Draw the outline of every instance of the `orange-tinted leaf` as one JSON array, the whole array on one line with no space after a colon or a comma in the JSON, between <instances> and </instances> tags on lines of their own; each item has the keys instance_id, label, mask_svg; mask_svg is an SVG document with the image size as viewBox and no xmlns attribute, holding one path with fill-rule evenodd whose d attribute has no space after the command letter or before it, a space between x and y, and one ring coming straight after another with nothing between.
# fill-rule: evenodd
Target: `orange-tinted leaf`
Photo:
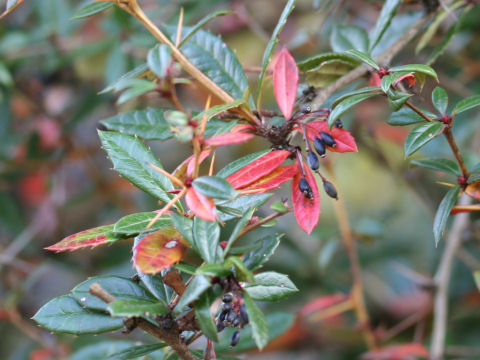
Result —
<instances>
[{"instance_id":1,"label":"orange-tinted leaf","mask_svg":"<svg viewBox=\"0 0 480 360\"><path fill-rule=\"evenodd\" d=\"M230 132L223 134L218 135L205 140L205 144L212 146L223 146L237 144L245 142L252 139L255 135L249 131L254 128L250 125L236 125Z\"/></svg>"},{"instance_id":2,"label":"orange-tinted leaf","mask_svg":"<svg viewBox=\"0 0 480 360\"><path fill-rule=\"evenodd\" d=\"M421 344L417 343L410 343L406 344L390 346L371 351L363 355L361 359L368 360L409 360L416 357L429 358L429 353L427 349Z\"/></svg>"},{"instance_id":3,"label":"orange-tinted leaf","mask_svg":"<svg viewBox=\"0 0 480 360\"><path fill-rule=\"evenodd\" d=\"M268 153L226 178L227 181L236 189L242 188L252 183L269 174L283 163L290 154L290 152L285 150L276 150Z\"/></svg>"},{"instance_id":4,"label":"orange-tinted leaf","mask_svg":"<svg viewBox=\"0 0 480 360\"><path fill-rule=\"evenodd\" d=\"M156 274L182 259L183 256L187 249L187 243L180 234L173 226L169 226L153 233L145 236L138 241L133 250L133 261L136 268L139 271L146 274Z\"/></svg>"},{"instance_id":5,"label":"orange-tinted leaf","mask_svg":"<svg viewBox=\"0 0 480 360\"><path fill-rule=\"evenodd\" d=\"M75 250L88 247L94 247L114 242L121 239L121 237L115 235L113 231L114 225L106 225L90 229L71 235L65 238L59 242L51 246L44 248L47 250L61 252L69 250Z\"/></svg>"},{"instance_id":6,"label":"orange-tinted leaf","mask_svg":"<svg viewBox=\"0 0 480 360\"><path fill-rule=\"evenodd\" d=\"M285 118L289 119L291 116L296 97L299 79L298 68L295 61L286 48L283 48L279 54L274 67L273 78L274 93L277 103Z\"/></svg>"},{"instance_id":7,"label":"orange-tinted leaf","mask_svg":"<svg viewBox=\"0 0 480 360\"><path fill-rule=\"evenodd\" d=\"M213 199L207 197L199 193L192 187L188 189L185 198L187 205L194 214L200 218L206 221L215 221L216 217L215 205Z\"/></svg>"},{"instance_id":8,"label":"orange-tinted leaf","mask_svg":"<svg viewBox=\"0 0 480 360\"><path fill-rule=\"evenodd\" d=\"M349 152L356 152L358 151L356 143L353 137L350 132L342 128L338 128L334 127L330 130L329 130L327 121L315 121L308 123L307 137L313 141L315 137L319 135L321 132L325 132L330 133L335 140L336 144L335 148L326 146L329 151L342 153Z\"/></svg>"},{"instance_id":9,"label":"orange-tinted leaf","mask_svg":"<svg viewBox=\"0 0 480 360\"><path fill-rule=\"evenodd\" d=\"M179 180L184 181L187 177L191 177L192 176L195 164L195 157L196 156L192 155L182 162L174 171L172 175L179 179ZM199 162L200 164L209 156L211 152L211 148L207 148L200 153Z\"/></svg>"},{"instance_id":10,"label":"orange-tinted leaf","mask_svg":"<svg viewBox=\"0 0 480 360\"><path fill-rule=\"evenodd\" d=\"M316 181L312 173L308 167L305 166L306 178L311 188L313 196L312 200L306 197L299 189L299 185L302 175L300 171L294 176L292 183L292 200L295 218L298 224L306 233L310 234L318 223L320 212L320 198Z\"/></svg>"},{"instance_id":11,"label":"orange-tinted leaf","mask_svg":"<svg viewBox=\"0 0 480 360\"><path fill-rule=\"evenodd\" d=\"M465 188L465 193L471 197L475 199L480 200L480 180L476 181L475 181L467 185L466 190Z\"/></svg>"},{"instance_id":12,"label":"orange-tinted leaf","mask_svg":"<svg viewBox=\"0 0 480 360\"><path fill-rule=\"evenodd\" d=\"M257 180L241 190L254 190L259 189L258 193L268 192L269 191L277 188L285 182L289 180L298 173L298 168L296 164L289 165L276 168L275 170L263 177Z\"/></svg>"},{"instance_id":13,"label":"orange-tinted leaf","mask_svg":"<svg viewBox=\"0 0 480 360\"><path fill-rule=\"evenodd\" d=\"M321 296L312 300L303 306L300 311L301 315L306 316L311 314L315 312L324 310L339 303L343 302L349 299L349 295L343 294L335 294L329 295Z\"/></svg>"},{"instance_id":14,"label":"orange-tinted leaf","mask_svg":"<svg viewBox=\"0 0 480 360\"><path fill-rule=\"evenodd\" d=\"M458 205L453 207L450 213L452 215L465 212L471 212L480 211L480 204L475 204L473 205Z\"/></svg>"}]
</instances>

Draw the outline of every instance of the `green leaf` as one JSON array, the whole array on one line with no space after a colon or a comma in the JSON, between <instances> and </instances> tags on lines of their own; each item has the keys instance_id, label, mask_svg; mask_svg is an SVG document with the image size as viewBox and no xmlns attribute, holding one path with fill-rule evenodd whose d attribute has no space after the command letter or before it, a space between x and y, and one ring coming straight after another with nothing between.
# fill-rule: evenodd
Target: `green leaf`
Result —
<instances>
[{"instance_id":1,"label":"green leaf","mask_svg":"<svg viewBox=\"0 0 480 360\"><path fill-rule=\"evenodd\" d=\"M215 348L216 350L224 352L244 352L255 347L255 344L252 335L252 327L248 325L242 329L239 343L233 349L229 345L231 336L236 329L226 328L220 335L220 342ZM295 320L295 316L293 313L281 312L274 312L266 314L266 319L269 330L269 340L272 341L287 331L293 324Z\"/></svg>"},{"instance_id":2,"label":"green leaf","mask_svg":"<svg viewBox=\"0 0 480 360\"><path fill-rule=\"evenodd\" d=\"M218 335L216 325L211 314L210 307L215 298L212 291L210 290L200 296L200 297L195 303L195 316L204 335L211 340L218 342Z\"/></svg>"},{"instance_id":3,"label":"green leaf","mask_svg":"<svg viewBox=\"0 0 480 360\"><path fill-rule=\"evenodd\" d=\"M180 271L190 275L195 275L196 273L197 268L193 265L186 263L178 263L173 266ZM218 265L216 264L205 264L208 265Z\"/></svg>"},{"instance_id":4,"label":"green leaf","mask_svg":"<svg viewBox=\"0 0 480 360\"><path fill-rule=\"evenodd\" d=\"M444 37L442 41L439 46L437 46L426 63L426 64L431 66L437 59L440 55L442 55L445 50L448 46L460 27L461 21L457 21L453 26L451 26L447 33ZM460 5L461 5L461 2L456 3Z\"/></svg>"},{"instance_id":5,"label":"green leaf","mask_svg":"<svg viewBox=\"0 0 480 360\"><path fill-rule=\"evenodd\" d=\"M392 113L387 121L389 125L398 126L403 126L423 122L427 121L411 109L409 108L403 108ZM434 119L436 118L436 115L424 109L419 109L424 113L431 118Z\"/></svg>"},{"instance_id":6,"label":"green leaf","mask_svg":"<svg viewBox=\"0 0 480 360\"><path fill-rule=\"evenodd\" d=\"M366 53L353 49L354 50L349 50L345 52L353 56L362 62L368 65L377 70L380 68L372 58Z\"/></svg>"},{"instance_id":7,"label":"green leaf","mask_svg":"<svg viewBox=\"0 0 480 360\"><path fill-rule=\"evenodd\" d=\"M167 314L170 310L166 304L162 302L143 299L137 299L135 300L117 300L112 302L108 304L107 309L111 316L116 317L135 317L146 316L163 315Z\"/></svg>"},{"instance_id":8,"label":"green leaf","mask_svg":"<svg viewBox=\"0 0 480 360\"><path fill-rule=\"evenodd\" d=\"M193 237L193 220L186 217L182 215L175 214L171 214L170 216L172 220L172 222L174 226L180 233L190 244L191 246L195 247L195 243Z\"/></svg>"},{"instance_id":9,"label":"green leaf","mask_svg":"<svg viewBox=\"0 0 480 360\"><path fill-rule=\"evenodd\" d=\"M280 201L276 201L270 205L270 209L278 213L283 213L281 214L288 212L288 208L286 207L284 202Z\"/></svg>"},{"instance_id":10,"label":"green leaf","mask_svg":"<svg viewBox=\"0 0 480 360\"><path fill-rule=\"evenodd\" d=\"M330 39L330 43L332 48L335 52L343 52L347 50L356 49L367 54L369 46L369 41L368 36L366 32L363 28L355 26L349 26L337 25L332 32Z\"/></svg>"},{"instance_id":11,"label":"green leaf","mask_svg":"<svg viewBox=\"0 0 480 360\"><path fill-rule=\"evenodd\" d=\"M334 61L334 60L345 63L349 63L353 67L359 66L359 61L355 58L345 53L327 52L329 53L323 53L315 55L297 63L297 65L300 71L305 72L315 71L319 69L326 62Z\"/></svg>"},{"instance_id":12,"label":"green leaf","mask_svg":"<svg viewBox=\"0 0 480 360\"><path fill-rule=\"evenodd\" d=\"M223 251L223 258L225 258L234 242L240 234L243 229L248 223L253 215L255 209L252 208L244 214L241 219L239 219L231 233L228 240L226 245Z\"/></svg>"},{"instance_id":13,"label":"green leaf","mask_svg":"<svg viewBox=\"0 0 480 360\"><path fill-rule=\"evenodd\" d=\"M75 334L75 335L94 334L116 330L123 327L123 319L113 318L105 314L85 309L70 295L65 295L53 299L43 306L32 318L41 326L53 332Z\"/></svg>"},{"instance_id":14,"label":"green leaf","mask_svg":"<svg viewBox=\"0 0 480 360\"><path fill-rule=\"evenodd\" d=\"M402 92L398 91L389 90L388 93L388 103L390 108L394 111L396 111L403 107L403 106L408 100L412 95L412 94Z\"/></svg>"},{"instance_id":15,"label":"green leaf","mask_svg":"<svg viewBox=\"0 0 480 360\"><path fill-rule=\"evenodd\" d=\"M127 79L118 84L119 91L123 91L121 95L117 100L117 104L122 104L136 97L143 95L156 89L157 88L157 84L151 81L143 79Z\"/></svg>"},{"instance_id":16,"label":"green leaf","mask_svg":"<svg viewBox=\"0 0 480 360\"><path fill-rule=\"evenodd\" d=\"M162 168L161 164L147 147L135 137L115 132L98 131L103 147L107 152L117 172L136 186L151 195L165 202L169 202L172 196L164 191L174 189L171 181L165 176L159 173L147 164L152 164L158 167Z\"/></svg>"},{"instance_id":17,"label":"green leaf","mask_svg":"<svg viewBox=\"0 0 480 360\"><path fill-rule=\"evenodd\" d=\"M398 79L402 76L410 73L406 72L397 72L395 73L394 73L384 76L381 81L381 88L384 93L385 93L389 92L391 85Z\"/></svg>"},{"instance_id":18,"label":"green leaf","mask_svg":"<svg viewBox=\"0 0 480 360\"><path fill-rule=\"evenodd\" d=\"M479 290L480 290L480 271L476 270L473 274L476 285Z\"/></svg>"},{"instance_id":19,"label":"green leaf","mask_svg":"<svg viewBox=\"0 0 480 360\"><path fill-rule=\"evenodd\" d=\"M195 217L193 221L193 237L195 248L199 253L202 258L208 263L215 263L219 260L218 256L219 249L220 225L216 222L212 222L203 220L197 217Z\"/></svg>"},{"instance_id":20,"label":"green leaf","mask_svg":"<svg viewBox=\"0 0 480 360\"><path fill-rule=\"evenodd\" d=\"M450 213L457 200L457 198L460 192L460 188L458 185L457 187L450 189L446 194L442 200L438 208L434 219L433 228L434 235L435 241L435 245L438 246L438 244L441 239L446 226L447 220Z\"/></svg>"},{"instance_id":21,"label":"green leaf","mask_svg":"<svg viewBox=\"0 0 480 360\"><path fill-rule=\"evenodd\" d=\"M1 62L0 63L0 84L5 86L8 87L12 86L14 84L12 76L6 65Z\"/></svg>"},{"instance_id":22,"label":"green leaf","mask_svg":"<svg viewBox=\"0 0 480 360\"><path fill-rule=\"evenodd\" d=\"M161 79L165 77L167 73L167 70L170 65L171 61L171 51L169 47L165 44L157 44L156 46L149 50L147 57L147 64L156 76Z\"/></svg>"},{"instance_id":23,"label":"green leaf","mask_svg":"<svg viewBox=\"0 0 480 360\"><path fill-rule=\"evenodd\" d=\"M319 87L323 87L327 86L337 80L342 76L346 74L358 66L358 62L352 59L346 60L335 58L336 59L326 60L318 66L310 71L306 72L305 77L307 82L310 86Z\"/></svg>"},{"instance_id":24,"label":"green leaf","mask_svg":"<svg viewBox=\"0 0 480 360\"><path fill-rule=\"evenodd\" d=\"M248 88L248 81L245 75L242 67L232 50L218 37L204 30L198 30L190 39L183 44L181 49L183 53L189 60L196 67L221 88L235 99L241 99ZM166 30L170 33L172 40L176 35L176 27L167 27ZM183 33L188 34L192 28L188 27L183 27Z\"/></svg>"},{"instance_id":25,"label":"green leaf","mask_svg":"<svg viewBox=\"0 0 480 360\"><path fill-rule=\"evenodd\" d=\"M480 180L480 173L478 172L472 172L468 178L468 179L467 183L469 184Z\"/></svg>"},{"instance_id":26,"label":"green leaf","mask_svg":"<svg viewBox=\"0 0 480 360\"><path fill-rule=\"evenodd\" d=\"M204 134L205 137L210 137L218 135L229 132L237 125L238 125L238 122L234 120L230 120L226 121L213 118L207 122L206 127Z\"/></svg>"},{"instance_id":27,"label":"green leaf","mask_svg":"<svg viewBox=\"0 0 480 360\"><path fill-rule=\"evenodd\" d=\"M242 260L238 257L234 256L230 256L225 262L225 266L232 266L235 268L236 274L236 278L240 281L254 282L254 277L252 272L248 269Z\"/></svg>"},{"instance_id":28,"label":"green leaf","mask_svg":"<svg viewBox=\"0 0 480 360\"><path fill-rule=\"evenodd\" d=\"M195 189L200 193L206 196L214 199L227 200L232 200L240 193L234 189L229 182L222 178L218 176L202 176L194 180L192 184Z\"/></svg>"},{"instance_id":29,"label":"green leaf","mask_svg":"<svg viewBox=\"0 0 480 360\"><path fill-rule=\"evenodd\" d=\"M244 99L238 99L226 104L221 104L210 107L208 110L201 112L196 115L194 119L198 120L202 120L205 115L208 122L211 118L225 111L235 108L239 107L242 105L246 104Z\"/></svg>"},{"instance_id":30,"label":"green leaf","mask_svg":"<svg viewBox=\"0 0 480 360\"><path fill-rule=\"evenodd\" d=\"M247 293L244 293L243 297L249 319L249 322L252 328L252 334L256 344L259 349L263 349L267 344L269 340L269 331L267 323L265 317L263 313Z\"/></svg>"},{"instance_id":31,"label":"green leaf","mask_svg":"<svg viewBox=\"0 0 480 360\"><path fill-rule=\"evenodd\" d=\"M230 163L225 167L218 172L217 176L224 178L229 176L253 162L270 152L271 152L271 149L267 149L244 156Z\"/></svg>"},{"instance_id":32,"label":"green leaf","mask_svg":"<svg viewBox=\"0 0 480 360\"><path fill-rule=\"evenodd\" d=\"M458 164L454 161L448 159L434 158L429 159L417 160L412 160L409 164L429 168L435 170L441 171L455 175L460 175L460 170Z\"/></svg>"},{"instance_id":33,"label":"green leaf","mask_svg":"<svg viewBox=\"0 0 480 360\"><path fill-rule=\"evenodd\" d=\"M331 107L334 108L340 103L344 101L346 99L351 97L355 95L370 93L376 92L377 94L380 89L379 87L365 87L356 90L350 91L346 93L341 95L332 102Z\"/></svg>"},{"instance_id":34,"label":"green leaf","mask_svg":"<svg viewBox=\"0 0 480 360\"><path fill-rule=\"evenodd\" d=\"M134 135L146 140L165 140L170 138L174 135L170 130L169 126L165 120L164 115L165 111L160 109L146 108L148 109L131 112L117 114L117 115L101 121L102 124L110 130L115 130L130 135Z\"/></svg>"},{"instance_id":35,"label":"green leaf","mask_svg":"<svg viewBox=\"0 0 480 360\"><path fill-rule=\"evenodd\" d=\"M107 9L115 5L115 3L113 2L106 2L100 1L102 2L97 2L89 4L83 7L75 13L72 19L79 19L94 15Z\"/></svg>"},{"instance_id":36,"label":"green leaf","mask_svg":"<svg viewBox=\"0 0 480 360\"><path fill-rule=\"evenodd\" d=\"M447 109L448 105L448 97L447 93L444 89L440 87L437 87L433 90L432 95L432 102L435 107L440 114L446 114Z\"/></svg>"},{"instance_id":37,"label":"green leaf","mask_svg":"<svg viewBox=\"0 0 480 360\"><path fill-rule=\"evenodd\" d=\"M343 102L338 103L329 116L328 121L329 126L332 126L338 118L339 118L355 105L367 99L378 95L378 92L372 92L374 93L368 92L370 93L364 93L351 96L342 101Z\"/></svg>"},{"instance_id":38,"label":"green leaf","mask_svg":"<svg viewBox=\"0 0 480 360\"><path fill-rule=\"evenodd\" d=\"M154 300L151 294L132 280L118 276L96 276L98 277L93 277L77 285L72 291L73 298L85 307L91 310L103 311L107 311L107 303L95 296L90 294L89 290L91 285L94 283L98 283L102 288L118 300Z\"/></svg>"},{"instance_id":39,"label":"green leaf","mask_svg":"<svg viewBox=\"0 0 480 360\"><path fill-rule=\"evenodd\" d=\"M172 294L171 290L168 286L163 283L162 279L161 274L156 274L154 275L137 272L138 276L143 284L153 296L159 300L163 301L164 303L168 303Z\"/></svg>"},{"instance_id":40,"label":"green leaf","mask_svg":"<svg viewBox=\"0 0 480 360\"><path fill-rule=\"evenodd\" d=\"M278 42L278 37L284 26L286 22L288 17L294 8L295 0L288 0L279 19L270 39L265 49L262 60L262 70L259 76L257 92L257 100L261 99L261 94L263 86L264 78L274 50Z\"/></svg>"},{"instance_id":41,"label":"green leaf","mask_svg":"<svg viewBox=\"0 0 480 360\"><path fill-rule=\"evenodd\" d=\"M153 344L133 346L121 351L115 353L105 358L107 359L116 360L127 360L142 357L167 346L166 344L160 343L156 343L158 344ZM86 359L81 359L84 360Z\"/></svg>"},{"instance_id":42,"label":"green leaf","mask_svg":"<svg viewBox=\"0 0 480 360\"><path fill-rule=\"evenodd\" d=\"M189 30L180 43L178 47L181 48L185 42L189 40L192 36L206 24L211 20L214 19L214 18L234 13L230 10L219 10L217 11L213 11L215 12L209 14L203 18Z\"/></svg>"},{"instance_id":43,"label":"green leaf","mask_svg":"<svg viewBox=\"0 0 480 360\"><path fill-rule=\"evenodd\" d=\"M88 345L83 347L76 351L68 357L68 360L104 360L109 357L109 356L118 352L126 350L130 348L134 345L135 341L118 341L108 340Z\"/></svg>"},{"instance_id":44,"label":"green leaf","mask_svg":"<svg viewBox=\"0 0 480 360\"><path fill-rule=\"evenodd\" d=\"M209 279L202 275L195 275L189 284L186 289L175 308L174 312L177 314L183 311L183 309L191 303L198 299L205 291L211 287L211 283Z\"/></svg>"},{"instance_id":45,"label":"green leaf","mask_svg":"<svg viewBox=\"0 0 480 360\"><path fill-rule=\"evenodd\" d=\"M437 136L443 127L443 123L435 121L420 125L416 127L410 132L405 141L404 148L405 158L411 155Z\"/></svg>"},{"instance_id":46,"label":"green leaf","mask_svg":"<svg viewBox=\"0 0 480 360\"><path fill-rule=\"evenodd\" d=\"M198 275L203 275L217 277L221 277L231 275L231 271L224 266L225 265L217 264L205 264L199 267L198 267L194 273Z\"/></svg>"},{"instance_id":47,"label":"green leaf","mask_svg":"<svg viewBox=\"0 0 480 360\"><path fill-rule=\"evenodd\" d=\"M401 2L401 0L387 0L382 8L377 20L376 24L374 28L370 34L370 46L369 50L372 51L381 39L386 30L389 26L395 14L397 9Z\"/></svg>"},{"instance_id":48,"label":"green leaf","mask_svg":"<svg viewBox=\"0 0 480 360\"><path fill-rule=\"evenodd\" d=\"M284 234L272 234L263 238L259 241L261 246L247 253L243 257L243 261L245 265L249 270L254 271L260 268L271 257L278 246L283 235Z\"/></svg>"},{"instance_id":49,"label":"green leaf","mask_svg":"<svg viewBox=\"0 0 480 360\"><path fill-rule=\"evenodd\" d=\"M130 235L130 236L137 235L143 231L153 232L171 224L171 218L167 215L161 216L147 231L146 227L152 219L156 217L157 213L153 212L142 212L139 213L128 215L122 218L114 224L113 232L117 234Z\"/></svg>"},{"instance_id":50,"label":"green leaf","mask_svg":"<svg viewBox=\"0 0 480 360\"><path fill-rule=\"evenodd\" d=\"M286 275L275 272L265 272L255 275L254 283L246 285L245 289L252 299L262 301L276 301L285 298L298 291L297 287L293 283Z\"/></svg>"},{"instance_id":51,"label":"green leaf","mask_svg":"<svg viewBox=\"0 0 480 360\"><path fill-rule=\"evenodd\" d=\"M421 64L407 64L409 65L405 65L389 68L390 73L391 72L411 72L423 74L430 76L434 78L438 81L438 77L434 69L427 65Z\"/></svg>"},{"instance_id":52,"label":"green leaf","mask_svg":"<svg viewBox=\"0 0 480 360\"><path fill-rule=\"evenodd\" d=\"M101 94L109 92L114 91L116 92L120 90L126 80L132 79L136 78L141 75L148 71L149 69L147 64L143 64L138 66L134 69L126 73L117 80L103 89L100 93Z\"/></svg>"},{"instance_id":53,"label":"green leaf","mask_svg":"<svg viewBox=\"0 0 480 360\"><path fill-rule=\"evenodd\" d=\"M454 113L459 114L463 112L471 109L475 107L480 106L480 95L476 95L462 100L457 103L455 107Z\"/></svg>"},{"instance_id":54,"label":"green leaf","mask_svg":"<svg viewBox=\"0 0 480 360\"><path fill-rule=\"evenodd\" d=\"M266 203L273 195L272 193L266 193L262 194L257 194L241 196L234 200L226 203L222 203L223 206L228 207L234 209L239 212L239 215L234 215L224 212L220 206L217 206L217 208L221 221L227 221L232 219L236 217L240 217L251 208L257 209Z\"/></svg>"}]
</instances>

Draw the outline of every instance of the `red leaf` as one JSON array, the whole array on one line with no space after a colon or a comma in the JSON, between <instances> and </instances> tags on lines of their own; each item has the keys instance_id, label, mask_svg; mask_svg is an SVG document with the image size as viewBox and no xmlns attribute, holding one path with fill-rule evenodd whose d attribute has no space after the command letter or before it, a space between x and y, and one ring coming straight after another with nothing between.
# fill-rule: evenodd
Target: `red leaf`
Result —
<instances>
[{"instance_id":1,"label":"red leaf","mask_svg":"<svg viewBox=\"0 0 480 360\"><path fill-rule=\"evenodd\" d=\"M375 86L380 87L381 85L381 79L380 75L376 72L375 72L371 74L368 84L368 86L374 87Z\"/></svg>"},{"instance_id":2,"label":"red leaf","mask_svg":"<svg viewBox=\"0 0 480 360\"><path fill-rule=\"evenodd\" d=\"M313 141L315 137L319 135L321 131L322 132L326 132L330 134L335 140L336 144L335 148L326 146L329 151L342 153L349 152L356 152L358 151L356 143L353 137L350 132L342 128L338 128L334 127L330 130L329 130L327 121L314 121L307 124L307 135L309 139Z\"/></svg>"},{"instance_id":3,"label":"red leaf","mask_svg":"<svg viewBox=\"0 0 480 360\"><path fill-rule=\"evenodd\" d=\"M289 180L298 173L298 168L296 164L279 167L267 175L257 180L246 187L245 187L240 190L260 190L256 193L263 193L277 188L285 182Z\"/></svg>"},{"instance_id":4,"label":"red leaf","mask_svg":"<svg viewBox=\"0 0 480 360\"><path fill-rule=\"evenodd\" d=\"M465 212L471 212L480 211L480 204L474 204L472 205L467 205L461 206L463 205L457 205L453 207L450 213L451 215Z\"/></svg>"},{"instance_id":5,"label":"red leaf","mask_svg":"<svg viewBox=\"0 0 480 360\"><path fill-rule=\"evenodd\" d=\"M247 141L251 139L255 136L252 132L246 132L254 128L250 125L236 125L230 132L223 134L215 136L205 140L205 145L216 146L222 146L242 143Z\"/></svg>"},{"instance_id":6,"label":"red leaf","mask_svg":"<svg viewBox=\"0 0 480 360\"><path fill-rule=\"evenodd\" d=\"M283 163L290 154L290 152L285 150L276 150L268 153L226 178L227 181L236 189L242 188L252 183L269 174Z\"/></svg>"},{"instance_id":7,"label":"red leaf","mask_svg":"<svg viewBox=\"0 0 480 360\"><path fill-rule=\"evenodd\" d=\"M318 223L320 212L320 198L316 181L312 173L308 167L305 166L306 178L312 190L313 196L313 200L308 199L299 189L299 183L302 176L300 171L294 176L292 183L292 201L296 220L298 224L306 233L310 234Z\"/></svg>"},{"instance_id":8,"label":"red leaf","mask_svg":"<svg viewBox=\"0 0 480 360\"><path fill-rule=\"evenodd\" d=\"M318 297L304 305L300 311L301 315L305 316L309 315L314 312L320 311L345 301L349 298L349 295L343 294L335 294L331 295L327 295Z\"/></svg>"},{"instance_id":9,"label":"red leaf","mask_svg":"<svg viewBox=\"0 0 480 360\"><path fill-rule=\"evenodd\" d=\"M139 271L146 274L155 274L169 267L180 260L187 250L187 244L178 231L173 226L169 226L153 233L145 236L137 243L133 250L133 261L136 268Z\"/></svg>"},{"instance_id":10,"label":"red leaf","mask_svg":"<svg viewBox=\"0 0 480 360\"><path fill-rule=\"evenodd\" d=\"M213 199L207 197L199 193L192 187L187 190L185 198L187 205L194 214L200 218L206 221L215 221L216 217L215 206Z\"/></svg>"},{"instance_id":11,"label":"red leaf","mask_svg":"<svg viewBox=\"0 0 480 360\"><path fill-rule=\"evenodd\" d=\"M393 86L395 86L402 81L405 80L407 81L409 87L413 87L415 85L416 81L414 73L411 73L400 76L393 84Z\"/></svg>"},{"instance_id":12,"label":"red leaf","mask_svg":"<svg viewBox=\"0 0 480 360\"><path fill-rule=\"evenodd\" d=\"M415 357L429 358L429 353L427 349L421 344L417 343L408 343L410 344L395 345L386 347L371 351L363 355L361 359L368 360L409 360Z\"/></svg>"},{"instance_id":13,"label":"red leaf","mask_svg":"<svg viewBox=\"0 0 480 360\"><path fill-rule=\"evenodd\" d=\"M278 57L274 66L273 79L274 93L277 103L285 118L290 119L295 101L299 80L298 68L295 61L286 48L283 48Z\"/></svg>"},{"instance_id":14,"label":"red leaf","mask_svg":"<svg viewBox=\"0 0 480 360\"><path fill-rule=\"evenodd\" d=\"M181 180L182 181L192 176L195 164L195 157L196 156L192 155L189 157L180 164L174 171L172 175ZM210 154L212 149L208 148L207 148L200 153L199 161L200 165Z\"/></svg>"},{"instance_id":15,"label":"red leaf","mask_svg":"<svg viewBox=\"0 0 480 360\"><path fill-rule=\"evenodd\" d=\"M112 243L120 239L113 232L113 225L106 225L90 229L71 235L65 238L59 242L51 246L44 248L47 250L61 252L69 250L75 250L88 247L94 247L105 244Z\"/></svg>"},{"instance_id":16,"label":"red leaf","mask_svg":"<svg viewBox=\"0 0 480 360\"><path fill-rule=\"evenodd\" d=\"M465 189L465 193L471 197L477 200L480 200L480 180L476 181L475 181L467 185L467 186Z\"/></svg>"}]
</instances>

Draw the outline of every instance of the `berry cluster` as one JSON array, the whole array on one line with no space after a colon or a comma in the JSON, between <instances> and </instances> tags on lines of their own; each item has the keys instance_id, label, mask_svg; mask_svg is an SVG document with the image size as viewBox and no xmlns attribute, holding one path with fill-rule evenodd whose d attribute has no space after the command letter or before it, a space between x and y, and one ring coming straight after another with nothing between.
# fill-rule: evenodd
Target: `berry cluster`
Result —
<instances>
[{"instance_id":1,"label":"berry cluster","mask_svg":"<svg viewBox=\"0 0 480 360\"><path fill-rule=\"evenodd\" d=\"M239 330L249 322L248 315L242 298L231 293L226 293L223 297L222 309L216 321L217 331L220 332L228 326L238 329L232 334L230 341L230 346L235 347L233 346L237 345L240 339L240 332Z\"/></svg>"}]
</instances>

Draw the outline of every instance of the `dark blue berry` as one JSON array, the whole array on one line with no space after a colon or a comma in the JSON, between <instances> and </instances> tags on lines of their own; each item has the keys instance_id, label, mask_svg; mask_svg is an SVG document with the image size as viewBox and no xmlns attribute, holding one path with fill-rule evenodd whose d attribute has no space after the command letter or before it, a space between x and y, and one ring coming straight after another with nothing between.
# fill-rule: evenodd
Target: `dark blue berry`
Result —
<instances>
[{"instance_id":1,"label":"dark blue berry","mask_svg":"<svg viewBox=\"0 0 480 360\"><path fill-rule=\"evenodd\" d=\"M321 139L325 145L332 147L335 147L336 145L336 143L334 139L330 134L325 132L321 132Z\"/></svg>"},{"instance_id":2,"label":"dark blue berry","mask_svg":"<svg viewBox=\"0 0 480 360\"><path fill-rule=\"evenodd\" d=\"M304 196L311 200L313 200L313 193L311 188L308 182L305 178L302 178L299 183L299 190L302 192Z\"/></svg>"},{"instance_id":3,"label":"dark blue berry","mask_svg":"<svg viewBox=\"0 0 480 360\"><path fill-rule=\"evenodd\" d=\"M324 157L325 157L326 150L324 144L320 138L316 137L314 140L314 147L319 156Z\"/></svg>"},{"instance_id":4,"label":"dark blue berry","mask_svg":"<svg viewBox=\"0 0 480 360\"><path fill-rule=\"evenodd\" d=\"M341 120L339 119L338 118L335 122L334 126L337 128L341 128L339 129L343 128L343 125Z\"/></svg>"},{"instance_id":5,"label":"dark blue berry","mask_svg":"<svg viewBox=\"0 0 480 360\"><path fill-rule=\"evenodd\" d=\"M309 167L313 170L318 170L319 166L319 164L318 157L312 152L314 151L309 151L307 156L307 160Z\"/></svg>"},{"instance_id":6,"label":"dark blue berry","mask_svg":"<svg viewBox=\"0 0 480 360\"><path fill-rule=\"evenodd\" d=\"M326 180L324 180L323 183L324 189L328 196L337 200L338 200L338 196L337 191L333 184L330 182Z\"/></svg>"},{"instance_id":7,"label":"dark blue berry","mask_svg":"<svg viewBox=\"0 0 480 360\"><path fill-rule=\"evenodd\" d=\"M240 334L239 330L236 330L232 335L230 342L230 346L233 347L237 345L240 339Z\"/></svg>"}]
</instances>

